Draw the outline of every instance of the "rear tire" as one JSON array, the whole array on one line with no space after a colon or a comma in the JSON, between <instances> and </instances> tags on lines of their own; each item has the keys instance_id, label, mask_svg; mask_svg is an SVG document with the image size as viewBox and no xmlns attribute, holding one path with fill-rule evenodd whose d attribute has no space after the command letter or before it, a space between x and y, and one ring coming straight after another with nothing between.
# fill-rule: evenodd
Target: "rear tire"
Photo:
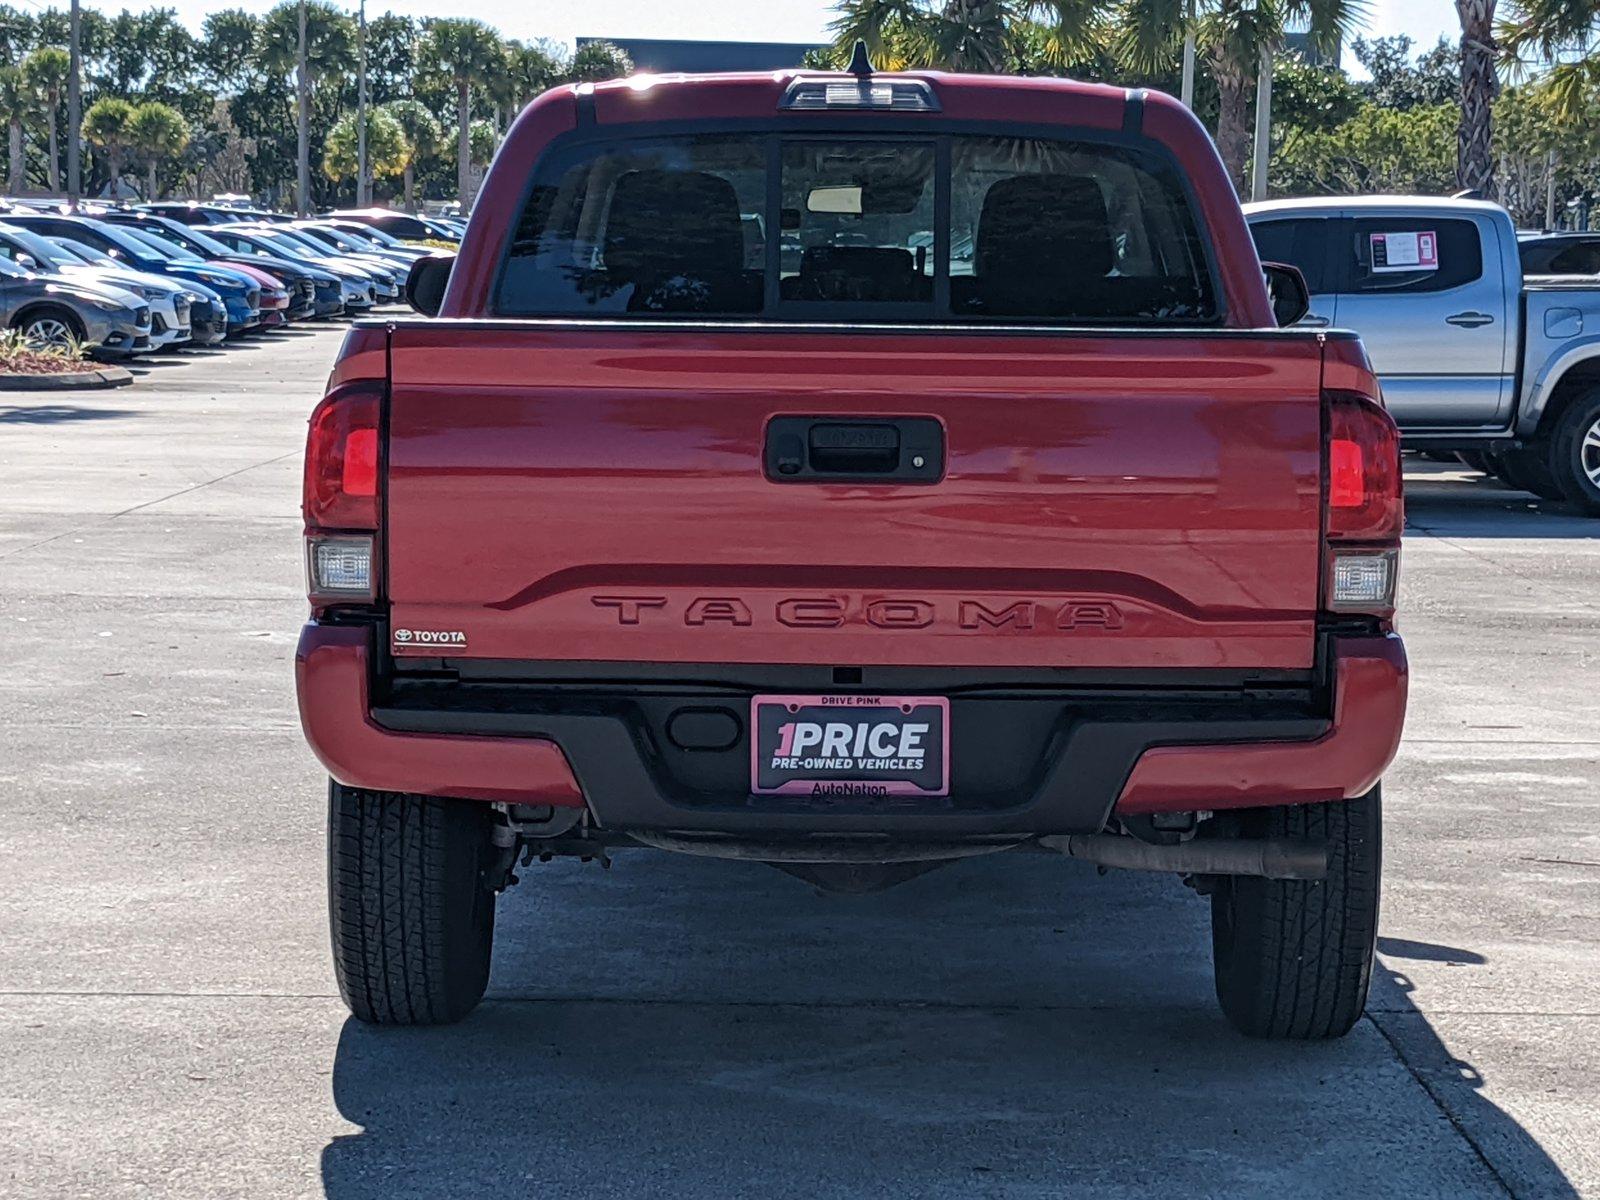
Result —
<instances>
[{"instance_id":1,"label":"rear tire","mask_svg":"<svg viewBox=\"0 0 1600 1200\"><path fill-rule=\"evenodd\" d=\"M1376 938L1381 870L1381 789L1376 787L1365 796L1350 801L1275 807L1243 813L1244 835L1327 841L1331 852L1328 876L1320 881L1273 880L1248 877L1226 877L1212 894L1213 949L1216 992L1226 1017L1240 1031L1251 1037L1306 1040L1336 1038L1348 1032L1362 1015L1369 990Z\"/></svg>"},{"instance_id":2,"label":"rear tire","mask_svg":"<svg viewBox=\"0 0 1600 1200\"><path fill-rule=\"evenodd\" d=\"M1458 451L1457 456L1461 463L1471 469L1487 475L1492 474L1487 454L1482 451Z\"/></svg>"},{"instance_id":3,"label":"rear tire","mask_svg":"<svg viewBox=\"0 0 1600 1200\"><path fill-rule=\"evenodd\" d=\"M1565 499L1577 506L1587 515L1600 517L1600 388L1576 399L1562 414L1551 439L1550 465L1553 476Z\"/></svg>"},{"instance_id":4,"label":"rear tire","mask_svg":"<svg viewBox=\"0 0 1600 1200\"><path fill-rule=\"evenodd\" d=\"M491 959L496 896L487 872L491 857L489 806L484 803L346 788L330 780L328 853L331 940L338 987L350 1011L362 1021L386 1025L421 1025L457 1022L476 1006L486 989Z\"/></svg>"}]
</instances>

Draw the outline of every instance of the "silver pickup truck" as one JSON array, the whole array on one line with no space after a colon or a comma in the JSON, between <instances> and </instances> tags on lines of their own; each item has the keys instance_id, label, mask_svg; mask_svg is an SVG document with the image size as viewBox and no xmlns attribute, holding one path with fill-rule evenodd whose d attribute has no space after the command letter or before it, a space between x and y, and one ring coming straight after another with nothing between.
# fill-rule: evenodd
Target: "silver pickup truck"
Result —
<instances>
[{"instance_id":1,"label":"silver pickup truck","mask_svg":"<svg viewBox=\"0 0 1600 1200\"><path fill-rule=\"evenodd\" d=\"M1464 451L1517 485L1549 498L1566 498L1591 515L1600 516L1600 287L1590 280L1522 276L1514 226L1506 210L1488 202L1420 197L1376 196L1282 200L1244 206L1262 261L1292 264L1305 276L1313 304L1302 324L1348 328L1360 333L1380 377L1386 402L1409 448Z\"/></svg>"}]
</instances>

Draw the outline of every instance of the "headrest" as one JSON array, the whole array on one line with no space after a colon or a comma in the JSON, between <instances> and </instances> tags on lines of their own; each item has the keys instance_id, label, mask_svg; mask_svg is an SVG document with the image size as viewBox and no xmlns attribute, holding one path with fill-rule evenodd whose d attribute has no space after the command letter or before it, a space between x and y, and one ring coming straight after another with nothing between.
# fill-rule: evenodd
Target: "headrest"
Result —
<instances>
[{"instance_id":1,"label":"headrest","mask_svg":"<svg viewBox=\"0 0 1600 1200\"><path fill-rule=\"evenodd\" d=\"M974 271L979 277L1010 276L1019 284L1025 279L1074 280L1100 279L1108 274L1115 262L1115 244L1104 194L1093 179L1082 176L1029 174L1003 179L990 186L982 205L974 249Z\"/></svg>"},{"instance_id":2,"label":"headrest","mask_svg":"<svg viewBox=\"0 0 1600 1200\"><path fill-rule=\"evenodd\" d=\"M736 192L727 179L705 172L651 169L626 172L614 184L603 249L605 267L612 276L636 280L655 274L679 272L698 277L744 269L743 231Z\"/></svg>"}]
</instances>

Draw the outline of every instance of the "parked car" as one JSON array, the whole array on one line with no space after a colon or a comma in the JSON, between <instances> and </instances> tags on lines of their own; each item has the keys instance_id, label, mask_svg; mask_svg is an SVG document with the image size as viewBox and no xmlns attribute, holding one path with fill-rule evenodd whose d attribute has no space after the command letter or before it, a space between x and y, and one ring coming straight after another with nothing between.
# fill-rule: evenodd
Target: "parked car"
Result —
<instances>
[{"instance_id":1,"label":"parked car","mask_svg":"<svg viewBox=\"0 0 1600 1200\"><path fill-rule=\"evenodd\" d=\"M289 293L282 281L270 273L255 266L211 263L224 269L244 276L256 284L259 313L258 328L276 327L286 323L285 313L289 302ZM125 227L131 235L171 262L187 265L201 266L208 265L208 261L192 253L184 247L161 236L154 230L130 225Z\"/></svg>"},{"instance_id":2,"label":"parked car","mask_svg":"<svg viewBox=\"0 0 1600 1200\"><path fill-rule=\"evenodd\" d=\"M24 269L93 287L107 285L133 294L151 308L150 346L152 350L173 349L188 343L192 336L190 308L200 297L192 288L198 285L176 283L166 278L133 271L114 265L97 264L42 236L0 222L0 256L9 259Z\"/></svg>"},{"instance_id":3,"label":"parked car","mask_svg":"<svg viewBox=\"0 0 1600 1200\"><path fill-rule=\"evenodd\" d=\"M6 258L0 258L0 325L19 332L35 348L66 348L75 344L88 347L96 358L120 358L150 350L151 313L147 304L131 293L104 285L83 284L31 271Z\"/></svg>"},{"instance_id":4,"label":"parked car","mask_svg":"<svg viewBox=\"0 0 1600 1200\"><path fill-rule=\"evenodd\" d=\"M397 277L397 282L402 283L405 275L416 260L426 255L427 251L414 247L391 249L354 234L347 233L329 224L318 222L297 222L291 228L303 239L324 247L328 252L348 256L380 266Z\"/></svg>"},{"instance_id":5,"label":"parked car","mask_svg":"<svg viewBox=\"0 0 1600 1200\"><path fill-rule=\"evenodd\" d=\"M176 201L146 203L135 206L131 211L145 212L165 216L191 226L226 224L248 221L267 222L287 222L293 219L285 215L259 209Z\"/></svg>"},{"instance_id":6,"label":"parked car","mask_svg":"<svg viewBox=\"0 0 1600 1200\"><path fill-rule=\"evenodd\" d=\"M1274 201L1245 206L1261 258L1294 264L1304 273L1313 298L1307 325L1348 327L1362 335L1382 381L1384 397L1409 448L1486 454L1514 485L1550 498L1565 498L1590 515L1600 516L1600 338L1600 280L1524 279L1513 223L1505 209L1487 202L1423 197L1375 196Z\"/></svg>"},{"instance_id":7,"label":"parked car","mask_svg":"<svg viewBox=\"0 0 1600 1200\"><path fill-rule=\"evenodd\" d=\"M286 318L293 321L342 312L337 278L308 264L241 253L214 239L202 229L188 226L166 217L127 209L103 218L113 223L148 230L181 247L205 261L228 267L250 267L265 271L280 280L289 292L289 301L285 311ZM318 285L324 286L326 295L319 297Z\"/></svg>"},{"instance_id":8,"label":"parked car","mask_svg":"<svg viewBox=\"0 0 1600 1200\"><path fill-rule=\"evenodd\" d=\"M1587 276L1600 281L1600 231L1587 232L1552 232L1534 233L1518 232L1517 248L1524 276Z\"/></svg>"},{"instance_id":9,"label":"parked car","mask_svg":"<svg viewBox=\"0 0 1600 1200\"><path fill-rule=\"evenodd\" d=\"M308 262L351 271L361 275L373 284L375 304L399 301L406 273L409 269L365 255L349 254L330 248L293 227L265 226L241 226L241 231L256 233L281 253L299 253Z\"/></svg>"},{"instance_id":10,"label":"parked car","mask_svg":"<svg viewBox=\"0 0 1600 1200\"><path fill-rule=\"evenodd\" d=\"M353 236L375 248L397 251L409 256L412 262L433 252L428 248L408 244L374 227L363 225L357 222L340 219L327 219L326 225L348 236Z\"/></svg>"},{"instance_id":11,"label":"parked car","mask_svg":"<svg viewBox=\"0 0 1600 1200\"><path fill-rule=\"evenodd\" d=\"M220 345L226 340L228 329L228 317L226 305L221 294L204 284L191 279L157 276L196 294L201 298L191 302L189 311L191 332L191 344L204 347ZM143 278L147 273L136 271L125 263L112 259L95 248L69 238L51 237L48 240L63 250L93 265L118 269Z\"/></svg>"},{"instance_id":12,"label":"parked car","mask_svg":"<svg viewBox=\"0 0 1600 1200\"><path fill-rule=\"evenodd\" d=\"M60 215L14 215L7 218L8 222L41 234L80 242L118 262L138 270L201 283L221 296L226 312L228 333L242 333L259 325L259 287L254 280L231 269L181 261L157 251L126 228L91 218Z\"/></svg>"},{"instance_id":13,"label":"parked car","mask_svg":"<svg viewBox=\"0 0 1600 1200\"><path fill-rule=\"evenodd\" d=\"M771 73L656 79L645 104L627 81L551 89L520 113L489 172L460 254L419 261L407 289L423 315L351 329L309 428L303 501L312 613L296 655L302 728L330 775L329 880L335 973L358 1018L396 1025L456 1020L477 1004L488 976L496 900L518 861L643 847L770 863L825 889L882 888L969 855L1030 850L1186 875L1211 897L1216 987L1226 1016L1254 1036L1340 1036L1360 1018L1372 969L1380 874L1380 781L1401 736L1408 668L1392 619L1402 511L1397 433L1355 334L1278 328L1306 311L1299 275L1259 264L1230 181L1203 126L1174 98L1060 79ZM741 212L780 212L803 247L796 274L745 245ZM928 227L944 246L974 236L970 269L905 247Z\"/></svg>"},{"instance_id":14,"label":"parked car","mask_svg":"<svg viewBox=\"0 0 1600 1200\"><path fill-rule=\"evenodd\" d=\"M327 219L349 220L369 225L402 240L411 242L444 241L459 242L460 237L452 228L432 218L397 212L381 208L334 210L322 215Z\"/></svg>"},{"instance_id":15,"label":"parked car","mask_svg":"<svg viewBox=\"0 0 1600 1200\"><path fill-rule=\"evenodd\" d=\"M355 316L368 311L376 304L376 283L371 273L318 256L314 256L297 245L273 241L261 228L241 226L213 226L207 232L217 240L241 253L254 254L265 259L287 258L325 271L335 276L340 289L339 300L342 312Z\"/></svg>"}]
</instances>

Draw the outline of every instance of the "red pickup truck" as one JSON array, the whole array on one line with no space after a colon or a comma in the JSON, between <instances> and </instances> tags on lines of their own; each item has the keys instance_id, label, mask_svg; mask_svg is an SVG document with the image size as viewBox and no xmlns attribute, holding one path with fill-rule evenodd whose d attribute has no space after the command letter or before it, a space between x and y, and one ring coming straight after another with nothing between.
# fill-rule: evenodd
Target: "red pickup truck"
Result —
<instances>
[{"instance_id":1,"label":"red pickup truck","mask_svg":"<svg viewBox=\"0 0 1600 1200\"><path fill-rule=\"evenodd\" d=\"M1028 851L1180 875L1212 903L1217 994L1228 1018L1249 1035L1306 1038L1342 1035L1362 1013L1373 956L1380 870L1380 779L1401 737L1408 668L1392 619L1402 513L1397 436L1360 343L1351 335L1279 327L1305 303L1291 276L1262 266L1212 143L1185 108L1163 95L1059 80L884 73L859 70L636 79L553 89L521 113L492 166L457 259L419 263L408 291L423 317L353 327L310 425L303 496L311 615L296 657L305 736L330 774L330 898L335 964L343 997L360 1019L396 1024L459 1020L487 985L496 895L532 862L568 855L604 863L625 846L767 862L823 888L870 890L969 856Z\"/></svg>"}]
</instances>

